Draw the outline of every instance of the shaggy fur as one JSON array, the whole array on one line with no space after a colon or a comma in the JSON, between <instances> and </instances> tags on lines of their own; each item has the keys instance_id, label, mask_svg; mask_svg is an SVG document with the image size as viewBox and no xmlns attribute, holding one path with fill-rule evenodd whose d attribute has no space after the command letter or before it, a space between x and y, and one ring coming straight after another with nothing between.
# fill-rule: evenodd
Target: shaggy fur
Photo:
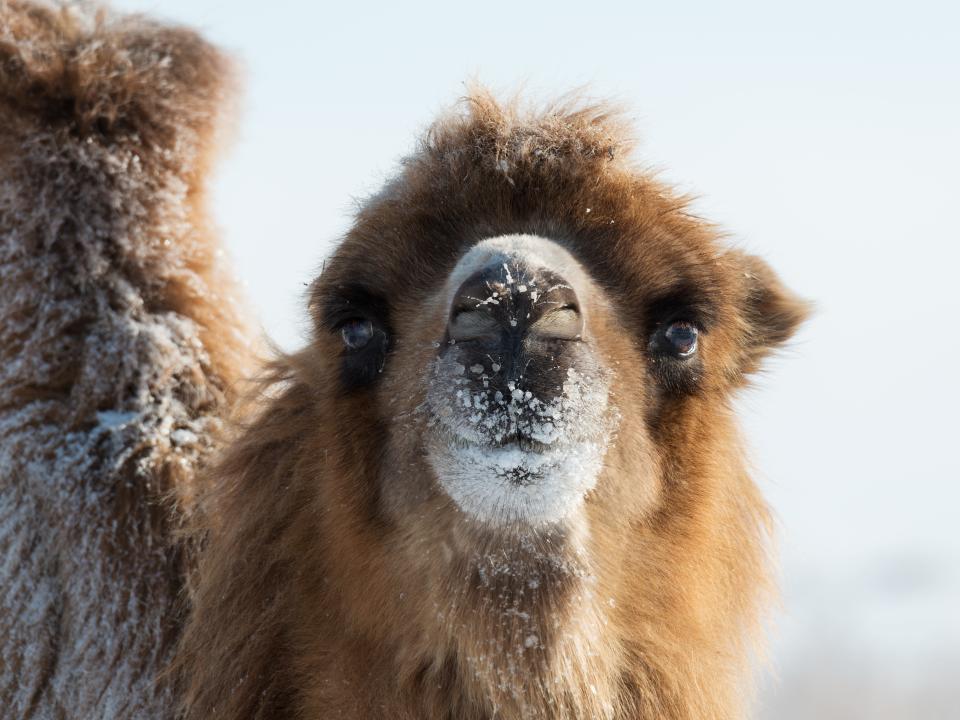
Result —
<instances>
[{"instance_id":1,"label":"shaggy fur","mask_svg":"<svg viewBox=\"0 0 960 720\"><path fill-rule=\"evenodd\" d=\"M631 162L632 140L620 117L605 106L561 104L534 113L476 90L454 114L437 121L385 189L369 200L311 290L314 338L307 348L274 364L259 413L213 474L198 534L206 543L193 584L193 610L177 663L186 685L182 704L187 718L368 718L476 720L526 718L733 718L741 716L750 654L767 579L764 545L767 511L745 468L729 398L766 354L789 337L806 312L760 260L723 247L714 228L685 212L685 203ZM423 457L422 439L429 430L421 410L447 315L435 299L459 256L483 238L526 232L557 240L581 262L601 289L590 329L614 376L611 394L623 416L603 471L575 523L555 527L490 528L460 512L438 487ZM381 369L359 377L342 351L334 309L346 305L372 313L390 342ZM703 328L699 362L683 376L660 363L651 350L651 333L677 307Z\"/></svg>"},{"instance_id":2,"label":"shaggy fur","mask_svg":"<svg viewBox=\"0 0 960 720\"><path fill-rule=\"evenodd\" d=\"M177 607L184 571L182 550L170 537L191 503L195 478L217 444L218 430L232 402L231 384L250 369L244 333L205 213L203 186L218 116L225 109L228 74L224 58L192 32L158 26L138 18L122 19L21 2L1 0L0 5L0 713L10 718L171 718L172 689L156 679L169 660L183 621Z\"/></svg>"}]
</instances>

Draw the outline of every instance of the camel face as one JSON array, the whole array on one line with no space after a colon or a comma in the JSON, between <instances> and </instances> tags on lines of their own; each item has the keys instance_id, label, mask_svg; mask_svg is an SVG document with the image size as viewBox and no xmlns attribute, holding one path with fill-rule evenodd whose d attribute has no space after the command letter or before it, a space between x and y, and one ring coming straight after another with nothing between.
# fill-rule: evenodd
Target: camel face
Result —
<instances>
[{"instance_id":1,"label":"camel face","mask_svg":"<svg viewBox=\"0 0 960 720\"><path fill-rule=\"evenodd\" d=\"M376 509L417 538L451 539L467 555L509 530L552 533L555 550L560 540L645 515L660 501L664 460L678 456L672 435L662 431L664 422L677 423L684 414L701 415L708 370L725 365L723 337L734 330L717 320L723 293L717 290L733 273L701 259L680 239L661 244L644 240L644 252L632 260L636 275L624 279L608 258L594 258L586 238L541 230L461 238L446 232L441 245L411 234L400 264L373 267L370 253L355 252L349 241L332 263L332 276L320 285L324 348L320 354L328 385L338 389L338 416L374 419L384 436L363 453L373 467ZM442 258L430 257L437 247L445 250Z\"/></svg>"},{"instance_id":2,"label":"camel face","mask_svg":"<svg viewBox=\"0 0 960 720\"><path fill-rule=\"evenodd\" d=\"M591 326L591 314L598 291L578 262L557 243L534 235L507 235L479 242L461 257L439 294L448 319L428 372L424 374L427 421L423 442L429 464L439 486L469 516L491 524L555 523L574 513L596 482L619 415L609 396L611 374Z\"/></svg>"}]
</instances>

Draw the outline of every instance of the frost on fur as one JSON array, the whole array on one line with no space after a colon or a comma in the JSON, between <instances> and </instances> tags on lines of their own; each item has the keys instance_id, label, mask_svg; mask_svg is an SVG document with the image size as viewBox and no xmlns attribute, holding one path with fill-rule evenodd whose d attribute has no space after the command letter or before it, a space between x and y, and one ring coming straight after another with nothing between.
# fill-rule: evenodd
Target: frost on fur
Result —
<instances>
[{"instance_id":1,"label":"frost on fur","mask_svg":"<svg viewBox=\"0 0 960 720\"><path fill-rule=\"evenodd\" d=\"M177 637L182 551L171 540L170 506L189 509L192 477L216 447L219 428L247 351L238 327L230 283L224 278L202 205L203 179L224 94L225 61L193 32L89 12L5 0L0 5L0 704L13 717L125 718L169 716L171 689L156 681Z\"/></svg>"},{"instance_id":2,"label":"frost on fur","mask_svg":"<svg viewBox=\"0 0 960 720\"><path fill-rule=\"evenodd\" d=\"M608 406L609 372L591 351L577 352L580 371L571 365L550 396L544 396L544 388L524 389L515 381L507 381L503 391L493 384L503 369L489 357L471 366L455 344L431 362L425 407L428 425L438 430L435 441L428 443L428 459L440 483L464 512L495 524L511 524L520 521L537 524L557 522L575 512L587 492L594 488L616 426L617 412ZM553 241L531 235L508 235L479 242L457 263L446 285L454 290L479 262L500 263L503 271L502 284L469 302L477 308L490 304L510 306L510 327L528 322L530 312L519 314L509 300L512 295L528 295L531 309L553 305L551 291L558 289L526 275L521 267L545 267L548 262L565 274L581 293L588 294L589 280L575 259ZM538 449L534 450L505 443L520 434Z\"/></svg>"}]
</instances>

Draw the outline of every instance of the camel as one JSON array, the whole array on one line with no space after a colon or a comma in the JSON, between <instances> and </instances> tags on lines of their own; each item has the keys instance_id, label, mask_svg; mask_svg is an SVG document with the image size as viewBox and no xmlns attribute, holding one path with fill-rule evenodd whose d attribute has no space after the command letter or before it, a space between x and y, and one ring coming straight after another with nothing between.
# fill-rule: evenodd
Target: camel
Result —
<instances>
[{"instance_id":1,"label":"camel","mask_svg":"<svg viewBox=\"0 0 960 720\"><path fill-rule=\"evenodd\" d=\"M93 16L7 0L0 7L0 354L0 547L4 561L0 701L23 717L366 718L494 720L737 718L745 712L762 615L771 594L768 554L769 512L749 473L730 401L770 353L788 341L809 311L762 260L726 244L717 228L689 212L687 201L638 165L630 123L611 106L568 99L537 107L476 89L433 124L384 187L365 202L309 290L312 335L303 349L264 362L205 209L204 190L234 86L229 61L193 32L136 18Z\"/></svg>"}]
</instances>

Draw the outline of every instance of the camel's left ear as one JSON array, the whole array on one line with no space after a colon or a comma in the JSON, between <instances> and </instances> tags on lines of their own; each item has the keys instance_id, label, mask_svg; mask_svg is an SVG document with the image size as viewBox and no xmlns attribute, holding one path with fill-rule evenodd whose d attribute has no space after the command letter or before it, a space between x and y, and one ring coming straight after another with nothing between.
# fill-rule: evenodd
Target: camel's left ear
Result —
<instances>
[{"instance_id":1,"label":"camel's left ear","mask_svg":"<svg viewBox=\"0 0 960 720\"><path fill-rule=\"evenodd\" d=\"M811 304L788 289L766 262L758 257L735 250L729 252L728 259L737 272L740 289L740 307L741 327L739 372L741 376L756 372L763 358L786 343L793 335L812 310Z\"/></svg>"}]
</instances>

